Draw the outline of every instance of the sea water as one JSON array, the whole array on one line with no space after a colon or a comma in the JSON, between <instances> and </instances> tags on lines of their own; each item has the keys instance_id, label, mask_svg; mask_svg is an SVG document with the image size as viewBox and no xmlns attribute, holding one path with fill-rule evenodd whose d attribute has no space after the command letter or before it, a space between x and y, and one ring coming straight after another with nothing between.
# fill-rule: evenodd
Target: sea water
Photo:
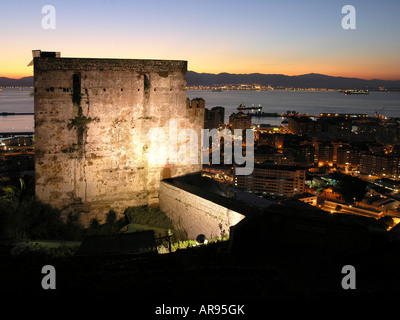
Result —
<instances>
[{"instance_id":1,"label":"sea water","mask_svg":"<svg viewBox=\"0 0 400 320\"><path fill-rule=\"evenodd\" d=\"M363 113L372 116L377 112L389 117L400 117L400 92L376 92L372 91L367 95L346 95L342 92L336 91L296 91L288 90L254 91L237 90L231 91L213 92L209 90L187 90L188 99L203 98L208 109L217 106L225 107L225 123L229 123L229 115L238 112L237 107L241 104L251 107L261 107L263 112L281 114L291 110L302 114L317 115L321 113ZM4 88L0 94L0 112L34 113L34 100L32 94L33 88L25 88L21 90L17 88ZM0 116L0 132L34 132L34 120L33 115ZM258 124L265 123L276 125L281 122L282 118L259 118L253 117L253 123Z\"/></svg>"}]
</instances>

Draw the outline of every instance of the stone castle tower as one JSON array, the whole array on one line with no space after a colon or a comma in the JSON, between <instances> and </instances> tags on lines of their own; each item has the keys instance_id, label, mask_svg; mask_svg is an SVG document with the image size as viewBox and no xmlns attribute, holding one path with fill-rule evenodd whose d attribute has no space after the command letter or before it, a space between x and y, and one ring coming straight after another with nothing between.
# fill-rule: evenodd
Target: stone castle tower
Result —
<instances>
[{"instance_id":1,"label":"stone castle tower","mask_svg":"<svg viewBox=\"0 0 400 320\"><path fill-rule=\"evenodd\" d=\"M104 221L105 216L111 209L120 214L126 207L158 203L160 180L201 170L200 134L204 121L204 99L188 100L185 92L187 61L112 59L60 58L60 53L33 51L34 60L35 148L36 194L39 199L66 213L71 212L81 213L81 220L86 225L94 218ZM183 139L172 137L171 127L179 131L191 129L198 133L198 162L171 161L162 154L174 142L177 150L188 142Z\"/></svg>"}]
</instances>

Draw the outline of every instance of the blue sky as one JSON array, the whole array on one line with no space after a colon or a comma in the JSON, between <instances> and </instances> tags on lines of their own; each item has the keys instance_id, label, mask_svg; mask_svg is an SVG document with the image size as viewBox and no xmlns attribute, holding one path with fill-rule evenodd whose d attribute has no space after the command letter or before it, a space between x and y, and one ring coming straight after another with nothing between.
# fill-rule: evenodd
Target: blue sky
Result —
<instances>
[{"instance_id":1,"label":"blue sky","mask_svg":"<svg viewBox=\"0 0 400 320\"><path fill-rule=\"evenodd\" d=\"M156 59L177 59L188 60L188 69L200 72L263 73L302 74L310 72L367 78L400 79L400 36L400 1L394 0L373 1L369 0L357 1L296 1L292 0L272 1L107 1L73 1L0 1L0 38L3 45L0 54L0 76L23 76L32 74L32 70L26 67L31 58L31 49L61 51L62 56L81 57L102 57ZM345 30L340 26L343 16L341 8L348 3L356 8L356 30ZM56 30L44 30L40 23L45 15L40 12L44 5L53 5L56 10Z\"/></svg>"}]
</instances>

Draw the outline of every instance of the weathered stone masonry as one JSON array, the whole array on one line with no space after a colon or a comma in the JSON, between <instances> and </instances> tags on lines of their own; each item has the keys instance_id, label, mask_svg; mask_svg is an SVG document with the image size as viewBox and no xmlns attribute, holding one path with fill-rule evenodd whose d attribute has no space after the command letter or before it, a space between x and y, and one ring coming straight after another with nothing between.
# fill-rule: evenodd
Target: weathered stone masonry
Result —
<instances>
[{"instance_id":1,"label":"weathered stone masonry","mask_svg":"<svg viewBox=\"0 0 400 320\"><path fill-rule=\"evenodd\" d=\"M230 227L235 225L245 217L242 213L237 212L222 205L173 185L167 181L162 181L160 187L160 203L161 209L173 220L174 228L186 232L189 239L195 239L199 234L203 234L208 238L214 238L218 237L223 233L229 235Z\"/></svg>"},{"instance_id":2,"label":"weathered stone masonry","mask_svg":"<svg viewBox=\"0 0 400 320\"><path fill-rule=\"evenodd\" d=\"M204 117L204 100L188 101L185 90L187 65L186 61L113 59L94 59L50 57L43 55L34 59L35 111L35 158L36 194L42 201L66 212L81 212L82 221L87 225L93 217L103 221L110 208L120 214L127 206L133 206L158 203L160 179L174 177L201 170L199 141L199 164L185 164L153 163L145 153L157 154L157 146L147 138L151 128L168 127L170 119L176 121L178 129L193 129L198 132L199 140ZM165 144L169 141L166 135ZM178 142L178 148L183 142Z\"/></svg>"}]
</instances>

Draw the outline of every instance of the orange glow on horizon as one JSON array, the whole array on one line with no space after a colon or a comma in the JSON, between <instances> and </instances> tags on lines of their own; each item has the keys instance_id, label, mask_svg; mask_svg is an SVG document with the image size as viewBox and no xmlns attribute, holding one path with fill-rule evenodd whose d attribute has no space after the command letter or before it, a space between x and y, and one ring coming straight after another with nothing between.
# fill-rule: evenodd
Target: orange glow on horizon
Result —
<instances>
[{"instance_id":1,"label":"orange glow on horizon","mask_svg":"<svg viewBox=\"0 0 400 320\"><path fill-rule=\"evenodd\" d=\"M257 5L249 5L245 2L227 6L225 2L216 2L211 6L206 2L186 2L184 6L161 1L156 4L143 2L121 1L117 6L111 1L102 1L97 7L85 2L79 2L79 10L67 3L58 2L56 6L56 29L43 28L42 4L32 1L21 4L17 1L8 1L2 17L2 49L0 53L0 77L19 78L33 75L33 68L27 66L32 59L32 50L59 51L62 57L138 59L184 60L188 62L188 69L199 73L264 74L276 74L293 76L313 73L338 77L400 81L400 67L398 56L400 45L397 40L400 23L397 14L400 8L400 1L391 0L392 4L388 10L382 10L380 2L364 4L362 0L357 6L362 12L359 26L354 30L344 30L341 23L340 5L328 3L323 5L291 1L290 7L285 1L257 1ZM202 23L195 23L194 17L202 17ZM146 13L150 13L154 19L150 24Z\"/></svg>"},{"instance_id":2,"label":"orange glow on horizon","mask_svg":"<svg viewBox=\"0 0 400 320\"><path fill-rule=\"evenodd\" d=\"M0 77L4 77L14 79L20 79L26 77L33 76L33 72L27 73L2 73L0 76Z\"/></svg>"},{"instance_id":3,"label":"orange glow on horizon","mask_svg":"<svg viewBox=\"0 0 400 320\"><path fill-rule=\"evenodd\" d=\"M369 68L363 68L364 64L360 63L355 65L351 63L342 64L338 65L333 63L331 64L316 63L310 64L294 64L287 65L279 63L268 65L261 65L258 61L250 62L245 60L240 63L234 59L226 59L223 61L216 57L211 61L206 58L189 56L184 58L176 58L176 60L188 60L188 70L200 73L208 73L217 74L221 73L244 74L258 73L263 74L281 74L289 76L295 76L312 73L316 73L329 76L340 77L356 78L368 80L374 79L400 81L400 72L399 68L387 66L374 66L370 65ZM13 60L0 57L0 77L6 77L16 79L33 75L33 66L27 66L31 60L31 56L26 57ZM170 56L162 57L150 56L147 58L141 55L132 55L132 57L125 56L104 57L100 54L98 58L108 58L169 59L175 59ZM67 55L70 57L93 57L93 53L84 55ZM67 57L61 51L61 56Z\"/></svg>"},{"instance_id":4,"label":"orange glow on horizon","mask_svg":"<svg viewBox=\"0 0 400 320\"><path fill-rule=\"evenodd\" d=\"M194 71L198 73L206 73L217 74L221 73L244 74L258 73L263 74L280 74L290 76L296 76L313 73L336 77L356 78L368 80L376 79L394 81L400 81L400 67L395 67L387 66L379 68L371 65L367 68L363 68L363 64L353 65L351 63L338 65L332 64L312 64L310 65L306 64L287 66L277 64L276 66L264 66L258 67L256 64L246 63L240 66L236 63L232 63L229 67L227 62L218 64L215 66L208 64L206 65L202 63L197 64L188 61L188 70Z\"/></svg>"}]
</instances>

